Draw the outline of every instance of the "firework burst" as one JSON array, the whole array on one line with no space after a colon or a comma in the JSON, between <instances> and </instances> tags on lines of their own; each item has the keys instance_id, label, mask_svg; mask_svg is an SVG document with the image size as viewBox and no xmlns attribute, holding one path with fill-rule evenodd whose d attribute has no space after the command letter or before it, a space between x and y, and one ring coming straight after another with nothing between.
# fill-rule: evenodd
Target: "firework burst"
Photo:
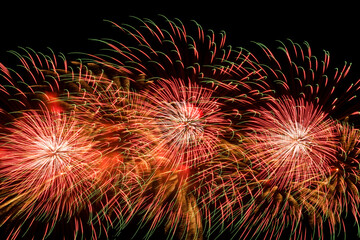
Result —
<instances>
[{"instance_id":1,"label":"firework burst","mask_svg":"<svg viewBox=\"0 0 360 240\"><path fill-rule=\"evenodd\" d=\"M151 155L161 155L161 158L168 162L160 164L176 167L182 165L189 167L203 161L209 160L216 152L220 137L231 133L231 121L226 119L225 114L222 112L221 105L216 99L212 98L212 91L198 86L197 84L189 83L186 85L182 80L173 80L169 81L160 81L156 84L150 86L149 90L143 91L135 104L136 115L133 117L134 129L140 130L144 135L142 142L143 146L148 148L152 145Z\"/></svg>"},{"instance_id":2,"label":"firework burst","mask_svg":"<svg viewBox=\"0 0 360 240\"><path fill-rule=\"evenodd\" d=\"M358 89L359 82L351 83L343 81L351 66L346 64L342 70L329 71L329 53L325 52L324 61L319 61L312 53L307 43L304 50L299 44L293 42L289 47L283 43L281 49L285 56L277 56L263 45L259 43L268 58L263 61L258 61L269 84L274 91L267 100L252 108L253 116L241 126L240 132L246 133L238 136L242 141L239 146L232 149L243 149L239 151L246 157L240 157L243 162L250 161L244 166L235 161L233 173L220 176L225 180L222 188L243 192L244 198L237 198L225 192L224 195L229 197L230 201L227 201L233 221L231 225L235 224L235 231L242 233L241 237L261 236L269 238L280 238L283 233L289 231L291 237L303 239L316 236L324 238L324 222L328 222L330 234L334 233L336 224L340 218L336 209L335 204L325 188L328 184L328 177L332 176L338 162L338 141L339 133L336 127L336 119L350 118L355 122L357 111L354 103ZM256 186L245 191L244 185L239 182L246 182L246 186ZM346 91L347 95L339 95L342 91ZM250 179L243 178L251 173ZM286 221L293 223L290 227Z\"/></svg>"},{"instance_id":3,"label":"firework burst","mask_svg":"<svg viewBox=\"0 0 360 240\"><path fill-rule=\"evenodd\" d=\"M89 204L86 199L92 187L91 183L94 176L94 168L101 154L94 147L94 143L89 126L79 125L72 115L65 115L44 110L40 112L34 111L24 112L22 117L15 120L8 128L9 134L3 138L2 149L4 153L1 159L1 192L8 192L2 199L1 210L17 207L17 216L35 217L42 216L43 219L70 217L85 205Z\"/></svg>"},{"instance_id":4,"label":"firework burst","mask_svg":"<svg viewBox=\"0 0 360 240\"><path fill-rule=\"evenodd\" d=\"M201 238L202 228L201 217L197 203L200 182L210 179L205 173L206 169L202 170L203 174L198 174L198 169L204 167L217 153L219 149L220 138L226 135L231 135L231 121L226 119L226 115L222 110L222 106L212 95L213 91L199 86L190 82L186 84L181 80L174 79L170 81L160 80L152 84L146 90L132 94L131 108L128 115L130 123L128 130L132 133L130 140L135 147L140 159L145 159L149 168L145 171L146 175L145 195L148 200L142 208L145 213L142 221L144 226L150 223L149 235L166 221L164 227L170 236L177 236L188 239ZM209 183L201 183L205 186Z\"/></svg>"},{"instance_id":5,"label":"firework burst","mask_svg":"<svg viewBox=\"0 0 360 240\"><path fill-rule=\"evenodd\" d=\"M254 143L249 146L253 151L252 155L255 168L263 169L260 174L264 178L268 177L274 184L280 188L286 187L290 183L306 183L324 176L329 173L329 164L335 160L336 150L336 143L335 139L336 135L334 124L320 109L302 99L296 100L289 98L285 98L268 104L268 107L259 111L260 117L254 117L248 125L252 125L248 129L250 133L249 137Z\"/></svg>"},{"instance_id":6,"label":"firework burst","mask_svg":"<svg viewBox=\"0 0 360 240\"><path fill-rule=\"evenodd\" d=\"M131 164L126 164L123 152L112 143L118 142L119 125L111 126L109 108L101 112L92 112L93 108L84 107L90 98L97 108L103 99L92 99L94 91L109 90L108 78L97 75L96 66L85 66L78 62L69 63L62 57L38 55L30 50L26 55L15 54L20 60L23 67L18 72L2 67L3 112L1 111L3 123L1 130L1 211L7 216L1 224L16 226L19 221L25 222L9 230L13 239L20 234L26 235L27 229L38 229L43 232L41 238L47 237L60 229L63 223L67 225L67 232L73 230L74 238L90 236L96 239L101 231L106 235L109 228L116 227L120 229L131 219L141 187L139 178ZM40 221L46 223L43 228L38 224Z\"/></svg>"}]
</instances>

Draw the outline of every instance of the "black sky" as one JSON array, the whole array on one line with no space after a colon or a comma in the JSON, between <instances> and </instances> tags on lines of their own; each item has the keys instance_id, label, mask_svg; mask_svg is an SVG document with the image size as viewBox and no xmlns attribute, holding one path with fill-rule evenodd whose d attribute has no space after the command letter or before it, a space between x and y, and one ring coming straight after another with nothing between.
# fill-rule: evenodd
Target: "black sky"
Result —
<instances>
[{"instance_id":1,"label":"black sky","mask_svg":"<svg viewBox=\"0 0 360 240\"><path fill-rule=\"evenodd\" d=\"M89 2L79 4L62 2L58 4L54 2L48 5L40 4L39 5L12 3L0 9L1 32L0 37L0 61L4 61L8 56L5 51L16 50L18 46L27 46L40 51L48 47L52 48L55 52L67 52L76 51L91 52L93 44L87 40L91 38L116 37L109 23L103 22L105 18L120 23L129 22L129 15L141 17L155 18L157 14L163 14L169 18L177 17L185 23L193 19L199 23L205 28L210 28L216 31L225 30L230 44L234 46L242 46L247 44L251 41L258 41L268 44L273 44L275 40L284 40L288 38L301 42L305 40L311 44L312 49L321 51L325 49L330 51L332 60L342 63L346 60L353 63L355 68L360 69L360 47L359 22L356 11L357 5L341 5L337 2L324 4L317 2L309 3L302 1L298 3L293 1L275 3L267 0L265 4L257 1L237 1L232 2L222 1L199 3L195 1L189 2L182 2L169 1L160 3L132 1L125 3L121 1L100 1L95 3Z\"/></svg>"}]
</instances>

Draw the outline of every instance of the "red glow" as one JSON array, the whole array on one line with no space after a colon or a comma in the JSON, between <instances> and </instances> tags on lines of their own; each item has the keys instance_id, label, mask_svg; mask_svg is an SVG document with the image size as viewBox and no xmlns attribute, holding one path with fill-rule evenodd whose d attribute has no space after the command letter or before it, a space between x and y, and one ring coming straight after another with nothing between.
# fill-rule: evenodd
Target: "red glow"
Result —
<instances>
[{"instance_id":1,"label":"red glow","mask_svg":"<svg viewBox=\"0 0 360 240\"><path fill-rule=\"evenodd\" d=\"M59 113L64 112L64 108L61 106L61 102L57 93L53 92L45 92L45 95L47 99L47 104L48 108L50 111Z\"/></svg>"}]
</instances>

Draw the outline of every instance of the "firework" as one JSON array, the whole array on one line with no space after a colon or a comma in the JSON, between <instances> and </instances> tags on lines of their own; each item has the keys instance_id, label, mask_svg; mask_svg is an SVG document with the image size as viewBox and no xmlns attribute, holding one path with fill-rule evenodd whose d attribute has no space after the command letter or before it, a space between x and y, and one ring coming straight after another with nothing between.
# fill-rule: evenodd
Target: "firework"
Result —
<instances>
[{"instance_id":1,"label":"firework","mask_svg":"<svg viewBox=\"0 0 360 240\"><path fill-rule=\"evenodd\" d=\"M278 238L286 232L295 238L320 237L324 237L326 228L333 237L337 223L343 222L340 217L345 200L339 193L354 195L358 192L356 188L348 188L349 192L340 191L341 179L336 177L339 167L338 151L339 145L338 138L340 134L336 127L336 119L349 119L356 124L357 109L354 103L358 89L358 82L353 83L344 81L351 65L346 64L341 70L335 69L332 73L329 67L329 53L325 52L323 61L319 61L312 53L308 44L303 50L299 44L291 42L290 47L283 43L281 49L285 58L276 55L263 45L259 43L268 58L259 62L270 86L275 90L266 102L259 102L259 106L253 109L254 115L244 124L245 136L243 143L248 149L246 155L250 162L247 168L239 170L239 174L231 175L235 180L244 178L244 173L252 172L254 176L253 181L262 187L250 191L253 198L240 208L232 204L232 211L238 210L242 212L234 222L237 226L236 231L243 232L242 237L261 236L269 238ZM327 180L331 176L335 176L332 181ZM334 193L335 185L339 191ZM237 189L244 189L240 184ZM354 140L343 140L348 143ZM224 180L230 176L223 176ZM356 216L356 209L352 214ZM287 222L291 222L290 229ZM356 206L356 201L351 203ZM324 228L327 221L328 227Z\"/></svg>"},{"instance_id":2,"label":"firework","mask_svg":"<svg viewBox=\"0 0 360 240\"><path fill-rule=\"evenodd\" d=\"M254 142L248 146L253 150L252 154L254 167L262 169L260 175L264 178L268 177L272 183L280 188L286 187L290 183L301 183L305 184L310 181L318 179L319 175L323 177L329 173L329 164L335 160L336 144L335 138L336 134L334 124L321 109L315 107L312 103L306 102L302 99L296 100L289 98L285 98L269 103L267 107L259 111L260 117L254 117L251 121L248 131L252 133L247 137Z\"/></svg>"},{"instance_id":3,"label":"firework","mask_svg":"<svg viewBox=\"0 0 360 240\"><path fill-rule=\"evenodd\" d=\"M182 172L186 172L187 167L184 158L180 156L179 160L169 153L169 148L174 141L158 146L161 137L165 136L171 140L171 134L165 135L165 131L169 130L174 132L178 130L174 125L182 124L175 121L177 117L179 121L185 121L189 118L194 118L195 125L204 125L203 114L191 104L201 104L202 109L209 104L207 98L201 100L197 99L198 95L208 96L212 93L208 90L208 95L201 94L205 89L191 87L188 94L185 87L179 88L167 88L166 99L162 99L162 92L150 99L150 92L134 93L123 89L110 82L99 79L96 91L88 91L78 100L74 98L75 103L86 100L86 104L76 104L77 113L80 118L95 125L100 131L96 138L107 145L102 147L102 153L110 152L115 159L121 156L127 165L134 165L134 171L140 176L145 185L137 187L144 189L144 193L140 193L139 189L131 189L131 195L138 193L142 195L137 201L143 205L141 209L145 212L141 226L153 221L149 231L148 235L157 228L165 216L169 216L171 224L165 227L171 235L186 233L189 226L193 225L192 218L186 217L185 212L192 212L193 207L186 211L188 199L187 195L189 191L186 186L187 178ZM180 152L186 147L193 147L199 137L184 130L177 135L185 135L179 141L185 138L185 143L180 142L181 146L176 149ZM114 184L110 186L109 192L118 191L109 199L105 201L106 205L111 207L109 211L120 211L119 207L110 203L117 200L117 194L123 194L123 192L117 190L121 185ZM178 233L177 227L183 223L183 230ZM167 105L170 111L162 113L167 110L162 107ZM184 97L175 101L178 94ZM215 100L211 106L218 106ZM103 167L101 172L109 173ZM107 182L111 181L107 173ZM174 186L179 186L179 192ZM212 123L208 122L205 128ZM172 162L167 158L172 157ZM113 161L109 157L107 161ZM111 175L113 179L117 175ZM148 199L145 203L142 199ZM132 207L134 213L136 207ZM196 212L191 214L196 216ZM176 92L175 96L172 91Z\"/></svg>"},{"instance_id":4,"label":"firework","mask_svg":"<svg viewBox=\"0 0 360 240\"><path fill-rule=\"evenodd\" d=\"M98 232L106 235L109 228L116 227L120 229L128 222L135 211L135 203L141 188L138 184L139 178L131 164L125 164L122 152L110 144L110 139L116 139L116 133L110 136L109 132L120 127L109 127L109 121L105 122L106 116L105 111L100 114L85 111L90 109L83 107L94 91L94 83L99 89L109 88L106 81L96 74L96 66L83 66L77 62L69 63L63 58L51 57L29 51L25 56L15 53L25 70L17 72L2 67L4 84L1 85L4 95L2 116L4 121L1 131L1 211L6 217L2 223L6 226L15 225L8 231L14 240L19 234L26 234L29 229L36 229L41 239L57 232L62 224L66 224L70 235L85 237L90 233L91 238L98 238ZM44 227L38 226L40 222L45 222ZM16 227L19 221L23 223Z\"/></svg>"},{"instance_id":5,"label":"firework","mask_svg":"<svg viewBox=\"0 0 360 240\"><path fill-rule=\"evenodd\" d=\"M121 119L126 119L125 127L130 134L127 137L131 143L131 155L136 153L141 164L146 166L146 185L149 201L144 203L145 215L143 222L151 222L151 231L157 228L163 218L168 217L171 227L164 226L170 233L185 236L186 229L192 233L188 235L198 236L201 231L197 211L198 207L195 203L202 191L198 186L212 185L212 178L207 165L219 151L219 144L222 138L231 138L234 134L232 127L233 119L246 112L256 100L263 97L262 92L266 90L259 71L249 52L242 48L236 49L226 45L226 35L222 31L218 36L211 30L205 32L199 24L195 23L195 34L191 35L183 24L177 20L173 21L165 18L165 25L159 25L148 19L137 19L138 28L125 24L113 24L124 33L121 42L107 39L97 40L108 45L110 55L100 54L91 56L90 63L119 74L118 82L128 81L130 88L106 91L102 94L96 91L90 105L98 107L100 114L106 109L107 116L114 120L121 113L127 112ZM234 111L233 102L244 107ZM183 229L180 233L176 230L178 226ZM125 122L119 118L114 123ZM128 89L136 91L128 93ZM103 104L97 103L99 98ZM131 121L129 126L127 120Z\"/></svg>"},{"instance_id":6,"label":"firework","mask_svg":"<svg viewBox=\"0 0 360 240\"><path fill-rule=\"evenodd\" d=\"M11 208L18 205L17 215L24 216L41 216L45 219L52 217L56 219L71 216L86 203L86 197L91 188L91 179L94 175L94 167L101 154L95 149L90 127L79 124L72 115L64 115L47 111L39 112L31 111L23 113L22 117L15 120L8 129L10 133L2 139L5 143L1 146L4 152L1 161L1 175L3 179L1 186L2 192L8 192L7 196L2 200L1 209Z\"/></svg>"},{"instance_id":7,"label":"firework","mask_svg":"<svg viewBox=\"0 0 360 240\"><path fill-rule=\"evenodd\" d=\"M234 145L228 145L229 152L220 158L219 171L216 189L220 198L210 191L207 199L214 198L210 203L216 204L213 212L209 212L210 219L219 219L214 225L220 226L220 233L227 229L233 229L233 233L242 238L262 237L271 239L281 237L286 233L295 238L324 237L325 229L334 237L337 222L344 224L340 217L347 194L354 197L358 191L352 184L344 185L342 178L336 177L340 170L338 153L340 133L336 127L338 119L346 119L356 124L357 109L354 103L358 89L358 82L354 83L343 81L351 66L346 64L344 68L336 69L332 72L329 68L329 55L327 51L322 62L313 56L307 43L304 50L295 42L288 48L284 43L281 48L285 58L276 55L263 45L259 44L266 54L267 59L257 61L269 85L274 91L250 108L251 117L244 119L236 135L239 142ZM353 140L342 141L354 145ZM344 193L344 186L348 186L348 192ZM354 216L357 216L357 210L352 210ZM342 149L342 156L347 156ZM352 177L346 181L354 181ZM351 201L353 206L358 203ZM342 91L348 93L339 95Z\"/></svg>"},{"instance_id":8,"label":"firework","mask_svg":"<svg viewBox=\"0 0 360 240\"><path fill-rule=\"evenodd\" d=\"M289 41L288 43L281 43L280 54L274 53L263 44L259 44L267 57L259 62L263 69L263 73L274 90L272 95L274 99L262 106L260 111L254 111L261 114L250 123L259 126L257 122L263 123L266 130L261 133L266 133L265 142L260 140L264 145L262 154L269 156L285 156L281 148L285 142L283 136L288 135L285 140L289 140L299 127L299 121L293 121L291 125L283 121L284 117L283 113L292 111L294 116L301 112L300 107L309 108L302 115L313 116L312 123L308 127L315 127L313 133L315 137L310 137L310 145L305 146L309 153L306 158L317 155L322 156L323 162L315 163L316 168L310 169L312 165L308 161L306 169L302 169L302 164L292 169L290 175L274 175L268 179L279 182L275 186L280 187L282 179L286 179L283 183L289 183L287 177L289 176L297 178L301 175L309 180L315 182L320 188L316 187L314 192L321 192L321 196L326 194L326 200L322 197L316 198L308 204L301 204L305 207L311 206L317 209L323 209L318 218L308 218L312 229L317 228L319 237L324 234L324 222L328 222L327 231L334 235L336 228L336 224L340 223L344 226L344 222L340 216L343 208L347 209L347 201L341 196L356 196L358 191L353 183L355 177L340 177L344 176L350 176L351 168L356 162L348 160L349 165L345 164L347 170L342 170L344 156L352 151L350 145L356 146L356 130L348 126L336 128L338 120L345 120L356 126L358 121L358 108L356 103L359 89L359 81L354 82L346 79L352 64L345 63L342 67L331 69L329 52L325 51L322 58L315 57L308 43L304 42L304 48L300 44ZM277 142L271 136L277 132L282 138ZM287 148L289 155L302 148ZM275 166L264 160L262 166L270 167ZM357 204L355 198L349 197L352 206ZM264 111L267 107L265 118L270 117L270 121L266 123L264 119ZM272 127L278 126L275 132L268 124L270 122L275 123ZM289 103L293 103L293 107L288 104L284 105L284 98ZM357 219L356 210L352 210L353 216ZM276 144L275 149L278 151L272 151L270 147L275 147L271 144ZM279 167L289 167L286 164ZM270 176L271 172L263 174ZM257 128L255 132L259 132Z\"/></svg>"},{"instance_id":9,"label":"firework","mask_svg":"<svg viewBox=\"0 0 360 240\"><path fill-rule=\"evenodd\" d=\"M144 147L151 148L151 155L160 155L164 162L159 164L176 166L183 165L188 167L203 161L206 161L216 154L219 138L227 134L232 130L229 127L231 123L225 116L221 108L221 104L215 99L211 97L213 91L199 87L197 84L188 83L186 87L184 82L180 80L173 80L169 81L160 81L156 84L150 86L148 90L140 93L141 96L135 104L136 114L132 120L135 124L133 128L139 130L144 136L142 142Z\"/></svg>"}]
</instances>

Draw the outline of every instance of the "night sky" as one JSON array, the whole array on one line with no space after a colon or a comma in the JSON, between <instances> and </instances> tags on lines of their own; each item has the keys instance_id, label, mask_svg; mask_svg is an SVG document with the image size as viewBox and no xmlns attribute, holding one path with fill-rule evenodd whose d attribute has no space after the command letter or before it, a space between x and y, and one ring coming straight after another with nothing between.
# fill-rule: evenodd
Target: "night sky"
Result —
<instances>
[{"instance_id":1,"label":"night sky","mask_svg":"<svg viewBox=\"0 0 360 240\"><path fill-rule=\"evenodd\" d=\"M47 52L46 47L53 49L55 53L60 52L66 53L77 52L96 53L98 49L96 44L87 39L92 38L117 38L117 30L112 28L111 24L103 21L104 18L119 23L129 22L129 16L133 16L159 19L156 14L162 14L169 18L179 18L187 26L191 20L195 20L206 29L212 28L215 32L226 30L228 43L234 46L244 46L250 50L252 45L249 41L258 41L270 46L278 46L276 40L284 41L288 38L300 43L307 40L316 55L323 56L322 49L330 51L330 61L336 66L342 67L344 61L352 62L353 66L348 77L352 82L360 78L360 20L357 12L358 5L336 5L330 6L326 4L287 1L280 4L253 2L244 4L239 1L228 3L224 1L207 1L206 3L193 5L193 3L169 1L162 4L147 3L143 4L139 1L123 4L118 1L114 2L100 1L95 3L88 1L81 6L74 3L47 3L50 5L40 5L34 6L29 3L11 3L0 11L1 30L0 39L0 62L12 64L14 57L6 51L13 50L18 50L18 46L29 47L37 51ZM348 229L349 239L352 230ZM332 4L336 4L333 0Z\"/></svg>"},{"instance_id":2,"label":"night sky","mask_svg":"<svg viewBox=\"0 0 360 240\"><path fill-rule=\"evenodd\" d=\"M273 44L275 40L285 40L289 38L295 41L301 42L305 40L309 42L313 49L320 51L324 49L330 51L332 60L341 63L346 60L353 63L355 68L360 65L359 22L356 12L357 6L334 4L335 5L309 3L302 1L298 3L291 2L278 4L270 3L263 4L256 1L236 4L232 3L201 4L182 1L180 5L169 1L165 4L143 3L138 2L115 4L117 2L100 1L95 4L86 3L80 6L73 6L74 4L65 3L48 5L35 5L27 4L19 6L15 3L0 10L1 31L0 60L6 59L6 51L15 49L19 46L27 46L40 50L50 47L55 51L67 52L76 51L90 52L93 44L87 40L91 38L116 37L109 23L103 22L104 18L120 23L129 22L129 16L146 17L152 19L158 14L162 14L170 18L176 17L182 20L184 24L189 24L189 20L195 20L205 28L210 28L216 31L225 30L230 44L234 46L243 46L252 41L257 41L267 44Z\"/></svg>"}]
</instances>

